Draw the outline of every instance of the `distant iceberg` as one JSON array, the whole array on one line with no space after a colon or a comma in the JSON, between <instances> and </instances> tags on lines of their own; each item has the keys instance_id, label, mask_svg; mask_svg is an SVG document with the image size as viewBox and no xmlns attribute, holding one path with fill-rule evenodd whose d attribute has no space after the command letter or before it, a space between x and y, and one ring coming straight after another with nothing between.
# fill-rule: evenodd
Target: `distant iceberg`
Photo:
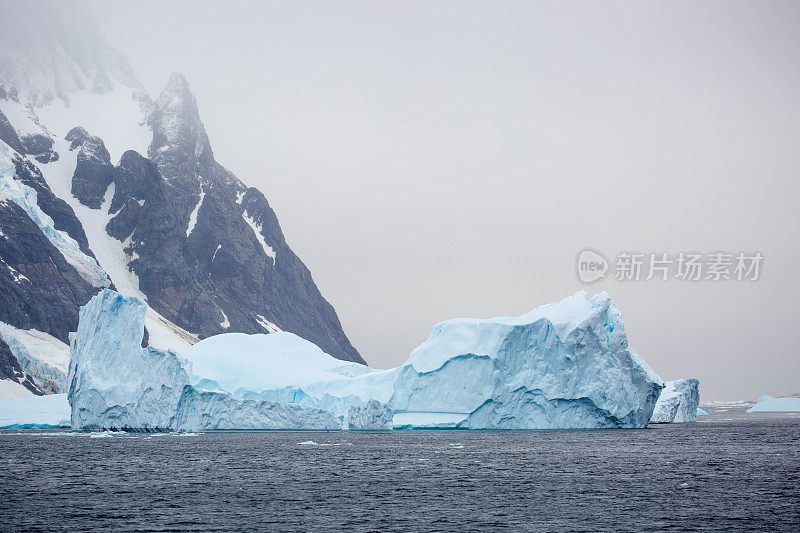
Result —
<instances>
[{"instance_id":1,"label":"distant iceberg","mask_svg":"<svg viewBox=\"0 0 800 533\"><path fill-rule=\"evenodd\" d=\"M501 317L487 320L457 319L436 325L431 335L400 367L383 371L336 359L294 334L281 332L264 335L225 334L205 339L182 354L141 347L146 303L105 289L82 308L78 332L72 338L68 381L73 429L177 430L188 431L219 429L372 429L435 428L486 429L632 428L647 426L664 383L628 345L620 314L604 292L591 298L584 292L518 317Z\"/></svg>"},{"instance_id":2,"label":"distant iceberg","mask_svg":"<svg viewBox=\"0 0 800 533\"><path fill-rule=\"evenodd\" d=\"M699 381L695 379L682 379L666 382L664 389L661 393L650 421L652 423L672 423L695 422L698 415L699 393Z\"/></svg>"},{"instance_id":3,"label":"distant iceberg","mask_svg":"<svg viewBox=\"0 0 800 533\"><path fill-rule=\"evenodd\" d=\"M773 397L766 395L762 395L755 404L745 412L747 413L762 412L796 412L800 411L800 397Z\"/></svg>"}]
</instances>

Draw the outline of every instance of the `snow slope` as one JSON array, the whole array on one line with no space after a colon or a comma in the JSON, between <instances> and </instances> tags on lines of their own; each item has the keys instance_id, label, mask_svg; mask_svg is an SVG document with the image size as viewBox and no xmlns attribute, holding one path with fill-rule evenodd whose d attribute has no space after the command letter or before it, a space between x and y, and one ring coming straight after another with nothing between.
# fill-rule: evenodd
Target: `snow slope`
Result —
<instances>
[{"instance_id":1,"label":"snow slope","mask_svg":"<svg viewBox=\"0 0 800 533\"><path fill-rule=\"evenodd\" d=\"M7 344L19 363L24 372L31 375L38 384L49 382L57 384L56 393L65 385L69 362L69 347L58 339L44 332L35 329L25 330L0 322L0 335Z\"/></svg>"},{"instance_id":2,"label":"snow slope","mask_svg":"<svg viewBox=\"0 0 800 533\"><path fill-rule=\"evenodd\" d=\"M0 399L26 397L33 397L35 394L19 383L15 381L5 379L0 381ZM0 420L4 416L3 413L11 411L0 411Z\"/></svg>"},{"instance_id":3,"label":"snow slope","mask_svg":"<svg viewBox=\"0 0 800 533\"><path fill-rule=\"evenodd\" d=\"M68 104L62 100L54 100L49 105L36 109L38 117L56 139L62 139L74 126L79 126L102 139L111 157L111 162L116 165L125 151L134 150L145 156L152 137L152 132L146 124L146 110L148 99L145 95L118 84L112 91L102 94L86 91L80 91L73 94Z\"/></svg>"},{"instance_id":4,"label":"snow slope","mask_svg":"<svg viewBox=\"0 0 800 533\"><path fill-rule=\"evenodd\" d=\"M66 427L70 426L70 408L65 394L51 394L53 395L11 398L0 400L0 429L32 429Z\"/></svg>"}]
</instances>

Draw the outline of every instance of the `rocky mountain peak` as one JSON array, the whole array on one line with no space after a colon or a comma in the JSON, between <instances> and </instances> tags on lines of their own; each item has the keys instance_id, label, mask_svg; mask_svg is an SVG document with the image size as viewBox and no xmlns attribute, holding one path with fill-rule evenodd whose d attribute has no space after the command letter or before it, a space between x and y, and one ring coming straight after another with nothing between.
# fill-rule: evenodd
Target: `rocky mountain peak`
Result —
<instances>
[{"instance_id":1,"label":"rocky mountain peak","mask_svg":"<svg viewBox=\"0 0 800 533\"><path fill-rule=\"evenodd\" d=\"M173 73L157 100L153 111L150 117L150 121L153 132L153 140L149 150L149 157L158 164L167 179L174 177L175 173L188 170L193 171L196 165L208 164L213 161L213 153L204 127L200 117L196 101L184 76L178 73Z\"/></svg>"}]
</instances>

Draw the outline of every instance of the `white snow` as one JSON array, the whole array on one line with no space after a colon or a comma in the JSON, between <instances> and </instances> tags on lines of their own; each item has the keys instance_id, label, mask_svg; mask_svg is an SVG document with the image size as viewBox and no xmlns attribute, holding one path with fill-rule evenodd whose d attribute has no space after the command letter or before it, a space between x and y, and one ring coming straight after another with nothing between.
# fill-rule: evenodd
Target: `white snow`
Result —
<instances>
[{"instance_id":1,"label":"white snow","mask_svg":"<svg viewBox=\"0 0 800 533\"><path fill-rule=\"evenodd\" d=\"M236 195L236 203L241 205L244 195L246 194L246 190L242 190L244 191L237 192Z\"/></svg>"},{"instance_id":2,"label":"white snow","mask_svg":"<svg viewBox=\"0 0 800 533\"><path fill-rule=\"evenodd\" d=\"M105 228L112 215L108 213L115 190L113 182L106 191L103 203L99 209L93 209L80 203L71 193L71 183L77 162L77 150L69 150L69 143L62 138L57 138L53 147L60 155L59 161L39 165L44 177L54 194L66 201L73 210L83 226L90 248L101 266L113 282L116 288L121 294L133 296L146 300L144 293L140 291L138 278L128 265L135 258L124 250L130 244L130 235L123 243L107 234ZM187 348L197 341L197 337L173 324L148 306L146 324L149 335L149 342L152 346L164 349L171 349L179 352Z\"/></svg>"},{"instance_id":3,"label":"white snow","mask_svg":"<svg viewBox=\"0 0 800 533\"><path fill-rule=\"evenodd\" d=\"M262 226L256 223L254 219L248 215L245 210L242 214L243 218L252 229L258 241L261 245L266 255L272 258L274 264L276 256L274 249L266 243L264 236L262 234Z\"/></svg>"},{"instance_id":4,"label":"white snow","mask_svg":"<svg viewBox=\"0 0 800 533\"><path fill-rule=\"evenodd\" d=\"M793 412L800 411L800 397L774 397L766 395L762 395L755 404L745 412L747 413L762 412Z\"/></svg>"},{"instance_id":5,"label":"white snow","mask_svg":"<svg viewBox=\"0 0 800 533\"><path fill-rule=\"evenodd\" d=\"M278 333L284 331L273 323L268 320L262 315L257 314L256 319L263 328L267 331L271 333Z\"/></svg>"},{"instance_id":6,"label":"white snow","mask_svg":"<svg viewBox=\"0 0 800 533\"><path fill-rule=\"evenodd\" d=\"M61 386L65 383L69 362L69 346L63 342L49 334L35 329L26 330L18 328L0 321L0 335L8 345L14 355L17 359L23 371L37 378L52 380Z\"/></svg>"},{"instance_id":7,"label":"white snow","mask_svg":"<svg viewBox=\"0 0 800 533\"><path fill-rule=\"evenodd\" d=\"M182 354L191 364L193 381L207 379L215 381L223 390L233 393L240 389L258 393L262 391L288 386L300 386L315 382L342 378L339 366L355 366L366 369L363 365L338 360L324 352L314 344L292 333L279 333L250 335L241 333L227 333L203 339Z\"/></svg>"},{"instance_id":8,"label":"white snow","mask_svg":"<svg viewBox=\"0 0 800 533\"><path fill-rule=\"evenodd\" d=\"M213 253L211 262L213 263L214 260L217 254L222 247L221 243L220 245L219 243L217 247L215 250L214 255Z\"/></svg>"},{"instance_id":9,"label":"white snow","mask_svg":"<svg viewBox=\"0 0 800 533\"><path fill-rule=\"evenodd\" d=\"M18 382L6 379L0 381L0 399L35 396L32 392ZM10 413L0 409L0 424L2 423L2 419L10 415ZM0 401L0 406L2 406L2 402Z\"/></svg>"},{"instance_id":10,"label":"white snow","mask_svg":"<svg viewBox=\"0 0 800 533\"><path fill-rule=\"evenodd\" d=\"M221 308L220 311L223 317L223 319L220 325L222 328L227 329L230 327L230 323L227 316Z\"/></svg>"},{"instance_id":11,"label":"white snow","mask_svg":"<svg viewBox=\"0 0 800 533\"><path fill-rule=\"evenodd\" d=\"M0 100L0 109L7 118L16 131L20 138L26 134L40 134L49 135L48 131L40 125L41 121L38 121L36 114L31 108L11 100Z\"/></svg>"},{"instance_id":12,"label":"white snow","mask_svg":"<svg viewBox=\"0 0 800 533\"><path fill-rule=\"evenodd\" d=\"M186 236L189 237L196 224L199 211L204 199L205 193L201 183L200 188L199 198L197 203L191 213L188 225L186 232Z\"/></svg>"},{"instance_id":13,"label":"white snow","mask_svg":"<svg viewBox=\"0 0 800 533\"><path fill-rule=\"evenodd\" d=\"M47 238L86 281L95 287L108 287L110 283L105 273L95 259L82 252L78 243L64 231L55 228L53 219L41 210L37 202L37 194L35 190L14 178L16 172L12 157L13 151L5 142L0 141L0 198L9 199L24 209L33 222L37 224Z\"/></svg>"},{"instance_id":14,"label":"white snow","mask_svg":"<svg viewBox=\"0 0 800 533\"><path fill-rule=\"evenodd\" d=\"M100 137L108 150L113 164L117 164L122 154L128 150L134 150L145 157L152 138L152 132L146 124L139 102L133 98L133 90L118 84L114 90L103 95L88 91L79 91L70 96L71 100L68 105L58 98L46 106L38 109L37 114L56 139L62 139L74 126L81 126L92 135Z\"/></svg>"},{"instance_id":15,"label":"white snow","mask_svg":"<svg viewBox=\"0 0 800 533\"><path fill-rule=\"evenodd\" d=\"M12 277L14 282L18 284L24 281L31 282L26 276L22 274L13 267L5 262L5 260L0 256L0 261L7 269Z\"/></svg>"},{"instance_id":16,"label":"white snow","mask_svg":"<svg viewBox=\"0 0 800 533\"><path fill-rule=\"evenodd\" d=\"M49 428L69 426L70 408L66 394L57 394L41 396L31 396L8 398L0 400L0 429ZM4 382L0 382L0 392L2 390Z\"/></svg>"}]
</instances>

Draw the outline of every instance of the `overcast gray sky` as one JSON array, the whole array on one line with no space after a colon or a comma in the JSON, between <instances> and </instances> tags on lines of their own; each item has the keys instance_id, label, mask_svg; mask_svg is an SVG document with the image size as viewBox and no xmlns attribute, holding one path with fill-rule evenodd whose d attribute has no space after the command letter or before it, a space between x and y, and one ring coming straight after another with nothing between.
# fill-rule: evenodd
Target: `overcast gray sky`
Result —
<instances>
[{"instance_id":1,"label":"overcast gray sky","mask_svg":"<svg viewBox=\"0 0 800 533\"><path fill-rule=\"evenodd\" d=\"M797 343L800 192L800 2L330 2L189 2L93 3L96 18L110 41L124 52L149 92L156 96L173 70L185 74L193 89L217 159L247 183L262 189L277 213L288 240L337 311L352 342L374 367L395 366L426 338L435 323L448 318L517 315L580 290L608 290L621 310L632 346L666 379L698 377L704 401L800 393L800 350ZM612 258L619 252L759 251L765 256L760 279L754 282L615 281L612 277L587 287L576 278L576 255L589 246Z\"/></svg>"}]
</instances>

